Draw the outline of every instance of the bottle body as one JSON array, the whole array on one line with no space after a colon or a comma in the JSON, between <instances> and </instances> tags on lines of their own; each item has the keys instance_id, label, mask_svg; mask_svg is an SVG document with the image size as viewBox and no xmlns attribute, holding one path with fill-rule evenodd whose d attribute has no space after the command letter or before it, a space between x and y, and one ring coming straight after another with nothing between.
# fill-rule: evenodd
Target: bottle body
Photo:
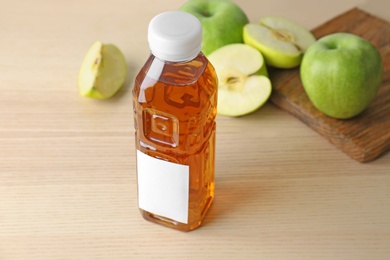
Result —
<instances>
[{"instance_id":1,"label":"bottle body","mask_svg":"<svg viewBox=\"0 0 390 260\"><path fill-rule=\"evenodd\" d=\"M163 61L151 55L137 76L133 90L133 103L135 134L137 154L137 170L139 206L143 217L148 220L154 222L183 231L188 231L198 227L210 206L214 196L214 180L215 142L217 94L217 79L214 69L203 54L199 53L195 59L185 62L169 62Z\"/></svg>"}]
</instances>

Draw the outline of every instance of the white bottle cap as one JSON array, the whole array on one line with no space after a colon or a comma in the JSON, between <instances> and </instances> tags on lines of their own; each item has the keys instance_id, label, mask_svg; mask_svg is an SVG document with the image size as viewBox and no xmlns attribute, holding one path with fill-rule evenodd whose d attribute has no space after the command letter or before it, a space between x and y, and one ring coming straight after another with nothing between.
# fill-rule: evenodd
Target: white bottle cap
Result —
<instances>
[{"instance_id":1,"label":"white bottle cap","mask_svg":"<svg viewBox=\"0 0 390 260\"><path fill-rule=\"evenodd\" d=\"M202 29L200 21L194 16L188 13L180 11L168 11L160 14L154 17L149 24L148 31L148 37L149 47L153 55L162 60L169 61L184 61L191 60L197 56L201 50L202 34Z\"/></svg>"}]
</instances>

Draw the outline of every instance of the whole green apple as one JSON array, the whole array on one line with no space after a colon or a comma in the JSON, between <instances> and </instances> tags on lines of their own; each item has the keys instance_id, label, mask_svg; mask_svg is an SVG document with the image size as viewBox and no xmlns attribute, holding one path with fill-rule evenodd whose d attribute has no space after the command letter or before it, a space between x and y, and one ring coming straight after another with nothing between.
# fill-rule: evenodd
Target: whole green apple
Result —
<instances>
[{"instance_id":1,"label":"whole green apple","mask_svg":"<svg viewBox=\"0 0 390 260\"><path fill-rule=\"evenodd\" d=\"M300 69L300 74L303 86L309 98L315 107L328 116L341 119L346 119L356 116L364 110L374 98L380 86L382 78L383 68L382 60L379 52L373 44L362 38L349 33L335 33L323 37L309 47L303 58Z\"/></svg>"},{"instance_id":2,"label":"whole green apple","mask_svg":"<svg viewBox=\"0 0 390 260\"><path fill-rule=\"evenodd\" d=\"M227 0L189 0L179 9L192 14L198 18L202 25L203 34L202 47L202 51L206 56L218 48L231 43L243 43L243 26L249 22L247 16L239 6Z\"/></svg>"}]
</instances>

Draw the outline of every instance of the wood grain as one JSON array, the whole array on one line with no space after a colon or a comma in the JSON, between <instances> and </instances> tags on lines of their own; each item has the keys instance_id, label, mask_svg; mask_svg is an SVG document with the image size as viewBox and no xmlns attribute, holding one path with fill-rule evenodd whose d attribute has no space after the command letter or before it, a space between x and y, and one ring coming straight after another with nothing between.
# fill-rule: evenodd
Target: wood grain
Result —
<instances>
[{"instance_id":1,"label":"wood grain","mask_svg":"<svg viewBox=\"0 0 390 260\"><path fill-rule=\"evenodd\" d=\"M240 118L217 117L216 177L215 199L202 227L189 233L180 232L145 221L139 213L137 202L136 168L131 88L134 77L149 55L146 30L149 20L159 12L176 9L187 0L156 0L147 4L144 0L121 0L99 1L94 0L60 1L45 0L27 1L3 1L0 10L0 157L0 260L98 260L199 259L334 260L388 260L390 255L390 152L368 164L358 163L294 117L273 105L268 103L256 112ZM94 100L79 96L77 88L77 76L83 56L92 42L98 39L116 44L124 53L129 67L129 80L118 94L108 100ZM292 18L311 28L362 2L362 0L292 1L287 0L271 1L235 0L247 13L251 21L256 22L263 16L273 14ZM386 7L386 1L380 1L376 10L380 11Z\"/></svg>"},{"instance_id":2,"label":"wood grain","mask_svg":"<svg viewBox=\"0 0 390 260\"><path fill-rule=\"evenodd\" d=\"M288 70L273 70L270 74L274 89L271 100L274 104L295 116L327 139L354 159L364 163L375 159L387 151L390 147L390 23L380 19L357 8L355 8L321 25L312 31L317 38L336 32L347 32L355 34L368 40L374 44L380 52L383 60L384 70L382 84L375 99L363 113L351 119L345 120L333 119L323 114L314 107L308 98L303 88L299 74L299 68Z\"/></svg>"}]
</instances>

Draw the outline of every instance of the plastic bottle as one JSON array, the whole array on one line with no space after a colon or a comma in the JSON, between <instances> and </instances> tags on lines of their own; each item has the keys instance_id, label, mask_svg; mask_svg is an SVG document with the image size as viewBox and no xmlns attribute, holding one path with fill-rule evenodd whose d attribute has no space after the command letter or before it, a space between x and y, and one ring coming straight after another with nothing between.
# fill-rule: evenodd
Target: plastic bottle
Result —
<instances>
[{"instance_id":1,"label":"plastic bottle","mask_svg":"<svg viewBox=\"0 0 390 260\"><path fill-rule=\"evenodd\" d=\"M148 30L148 40L151 54L137 76L133 90L133 102L137 165L138 197L138 203L142 216L147 220L183 231L188 231L199 227L212 202L214 195L214 180L215 142L217 95L217 77L213 67L201 52L202 30L199 20L192 15L181 11L170 11L158 15L151 20Z\"/></svg>"}]
</instances>

